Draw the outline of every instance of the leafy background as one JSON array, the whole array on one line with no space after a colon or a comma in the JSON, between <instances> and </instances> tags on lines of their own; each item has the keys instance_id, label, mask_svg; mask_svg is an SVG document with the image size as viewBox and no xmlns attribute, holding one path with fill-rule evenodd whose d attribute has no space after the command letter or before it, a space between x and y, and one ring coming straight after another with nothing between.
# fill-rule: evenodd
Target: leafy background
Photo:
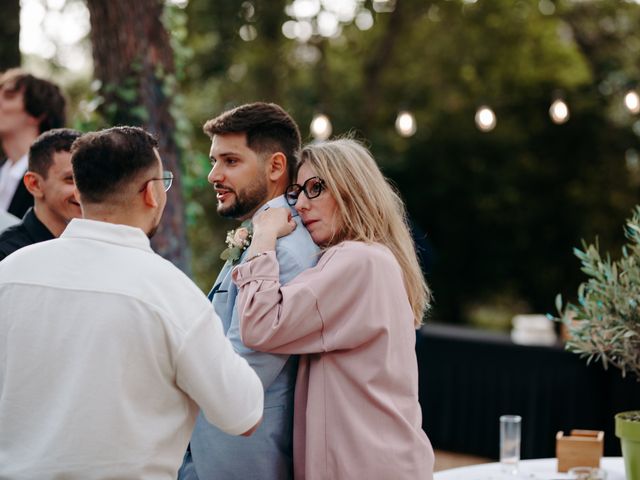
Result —
<instances>
[{"instance_id":1,"label":"leafy background","mask_svg":"<svg viewBox=\"0 0 640 480\"><path fill-rule=\"evenodd\" d=\"M182 151L182 184L191 274L204 291L210 287L220 266L226 231L236 225L217 216L213 191L207 183L209 139L200 131L202 123L225 109L254 100L278 102L293 114L309 142L308 126L316 112L329 115L336 135L351 133L366 141L386 175L394 182L405 199L423 255L425 274L435 293L432 320L506 329L514 313L551 312L556 293L575 299L577 285L584 279L571 249L582 241L598 239L603 250L618 252L624 240L622 226L637 201L640 184L640 120L623 107L622 98L629 89L638 88L640 46L640 4L621 0L410 0L353 2L355 13L369 14L373 27L362 30L353 17L339 21L339 32L330 37L316 34L302 40L285 37L282 25L295 20L293 2L280 0L226 1L191 0L166 4L162 20L170 35L177 70L170 77L176 142ZM23 53L22 63L63 83L71 99L74 124L87 130L109 123L97 115L104 86L95 83L91 69L73 74L55 54L47 59ZM395 116L404 108L414 113L418 127L415 135L404 139L394 129ZM473 122L476 108L487 103L497 114L496 129L481 133ZM549 119L549 104L560 96L570 107L570 121L559 126ZM60 9L82 7L81 0L42 1L49 15L55 2ZM320 10L307 20L312 24L336 7L336 2L317 0ZM76 43L90 52L88 38ZM127 96L126 79L116 87Z\"/></svg>"}]
</instances>

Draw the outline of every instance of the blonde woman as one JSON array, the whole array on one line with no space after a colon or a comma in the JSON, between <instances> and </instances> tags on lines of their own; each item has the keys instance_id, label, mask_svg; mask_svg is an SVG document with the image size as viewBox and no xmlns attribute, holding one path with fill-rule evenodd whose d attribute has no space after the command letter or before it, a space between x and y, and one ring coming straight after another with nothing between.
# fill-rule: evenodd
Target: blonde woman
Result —
<instances>
[{"instance_id":1,"label":"blonde woman","mask_svg":"<svg viewBox=\"0 0 640 480\"><path fill-rule=\"evenodd\" d=\"M407 225L404 205L382 174L367 149L354 140L342 139L307 146L302 151L296 182L287 189L286 197L299 213L312 238L324 250L317 266L302 273L284 287L278 282L278 264L274 252L276 239L291 232L296 227L287 209L270 209L255 219L253 239L247 257L249 261L235 268L233 278L239 289L238 302L242 339L246 345L257 350L288 354L302 354L297 378L294 420L294 476L298 479L431 479L434 459L430 442L421 428L421 410L418 401L418 373L414 348L415 330L421 323L429 296Z\"/></svg>"}]
</instances>

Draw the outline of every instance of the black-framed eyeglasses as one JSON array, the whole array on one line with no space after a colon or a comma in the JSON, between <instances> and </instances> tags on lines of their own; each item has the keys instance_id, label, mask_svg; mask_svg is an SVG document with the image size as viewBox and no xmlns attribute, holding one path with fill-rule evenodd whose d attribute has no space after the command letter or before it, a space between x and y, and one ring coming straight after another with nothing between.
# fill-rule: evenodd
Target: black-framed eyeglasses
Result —
<instances>
[{"instance_id":1,"label":"black-framed eyeglasses","mask_svg":"<svg viewBox=\"0 0 640 480\"><path fill-rule=\"evenodd\" d=\"M312 199L318 197L326 187L324 180L316 176L308 179L302 185L296 184L292 184L288 186L285 192L285 197L287 202L290 206L294 206L298 199L299 195L303 192L308 199Z\"/></svg>"},{"instance_id":2,"label":"black-framed eyeglasses","mask_svg":"<svg viewBox=\"0 0 640 480\"><path fill-rule=\"evenodd\" d=\"M162 175L162 177L156 178L152 178L146 181L142 188L140 190L141 193L150 181L163 181L163 184L165 192L169 190L172 184L174 177L173 172L165 170Z\"/></svg>"}]
</instances>

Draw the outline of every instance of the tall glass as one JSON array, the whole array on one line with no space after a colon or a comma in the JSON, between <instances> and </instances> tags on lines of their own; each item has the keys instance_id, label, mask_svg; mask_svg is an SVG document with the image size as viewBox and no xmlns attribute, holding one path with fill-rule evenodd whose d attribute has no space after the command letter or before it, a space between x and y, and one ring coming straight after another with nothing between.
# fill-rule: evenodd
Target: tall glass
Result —
<instances>
[{"instance_id":1,"label":"tall glass","mask_svg":"<svg viewBox=\"0 0 640 480\"><path fill-rule=\"evenodd\" d=\"M521 429L521 416L517 415L501 415L500 420L500 461L503 472L516 475L518 471L518 463L520 459Z\"/></svg>"}]
</instances>

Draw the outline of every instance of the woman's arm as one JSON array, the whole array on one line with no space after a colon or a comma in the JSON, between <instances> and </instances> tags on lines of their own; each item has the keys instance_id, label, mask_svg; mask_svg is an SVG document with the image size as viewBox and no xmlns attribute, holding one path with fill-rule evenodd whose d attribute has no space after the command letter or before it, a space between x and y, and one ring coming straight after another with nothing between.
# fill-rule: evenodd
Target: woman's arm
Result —
<instances>
[{"instance_id":1,"label":"woman's arm","mask_svg":"<svg viewBox=\"0 0 640 480\"><path fill-rule=\"evenodd\" d=\"M236 306L240 319L240 332L243 343L252 349L277 353L308 353L324 351L322 336L322 323L314 294L307 286L306 282L298 282L299 276L286 286L281 286L279 280L279 267L275 252L269 251L235 268L233 272L233 280L238 286Z\"/></svg>"},{"instance_id":2,"label":"woman's arm","mask_svg":"<svg viewBox=\"0 0 640 480\"><path fill-rule=\"evenodd\" d=\"M278 266L274 252L268 252L233 269L233 278L239 289L237 301L242 339L247 346L259 350L281 353L317 353L340 349L354 348L387 331L393 319L405 319L410 323L412 315L397 262L390 261L390 253L383 255L378 248L366 246L355 241L349 244L333 247L326 252L317 266L302 273L286 286L281 286L278 281Z\"/></svg>"}]
</instances>

